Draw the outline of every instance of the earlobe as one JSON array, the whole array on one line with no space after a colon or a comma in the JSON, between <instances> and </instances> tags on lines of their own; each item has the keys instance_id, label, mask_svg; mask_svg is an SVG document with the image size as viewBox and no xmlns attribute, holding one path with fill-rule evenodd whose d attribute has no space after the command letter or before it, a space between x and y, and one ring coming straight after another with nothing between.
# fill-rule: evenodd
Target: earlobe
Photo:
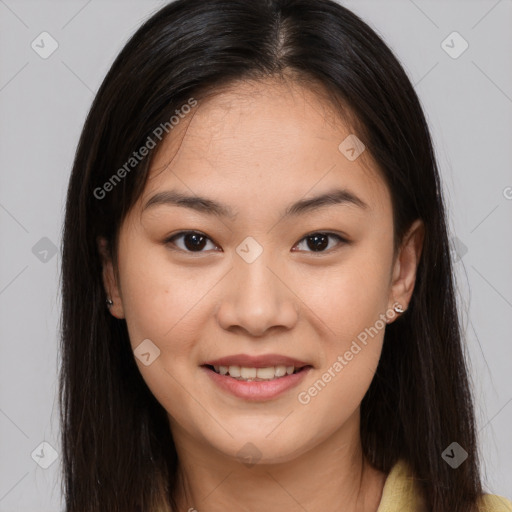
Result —
<instances>
[{"instance_id":1,"label":"earlobe","mask_svg":"<svg viewBox=\"0 0 512 512\"><path fill-rule=\"evenodd\" d=\"M102 278L106 296L105 307L107 307L112 315L116 318L120 319L124 318L124 311L117 281L114 270L110 251L108 247L108 241L103 237L97 237L98 250L102 261Z\"/></svg>"},{"instance_id":2,"label":"earlobe","mask_svg":"<svg viewBox=\"0 0 512 512\"><path fill-rule=\"evenodd\" d=\"M389 302L389 307L393 308L395 304L399 303L403 310L407 310L415 285L417 271L423 247L424 235L424 222L418 219L412 223L408 231L404 236L394 265Z\"/></svg>"}]
</instances>

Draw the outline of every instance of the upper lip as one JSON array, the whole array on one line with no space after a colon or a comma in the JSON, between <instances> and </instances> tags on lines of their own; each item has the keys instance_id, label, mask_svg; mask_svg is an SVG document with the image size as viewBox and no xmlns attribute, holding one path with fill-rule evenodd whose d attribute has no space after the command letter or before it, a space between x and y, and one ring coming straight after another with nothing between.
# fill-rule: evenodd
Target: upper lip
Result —
<instances>
[{"instance_id":1,"label":"upper lip","mask_svg":"<svg viewBox=\"0 0 512 512\"><path fill-rule=\"evenodd\" d=\"M276 366L293 366L297 368L310 365L307 363L287 356L276 354L269 354L256 356L252 356L247 354L239 354L235 355L227 356L218 359L206 361L203 365L218 366L238 366L258 368L262 368Z\"/></svg>"}]
</instances>

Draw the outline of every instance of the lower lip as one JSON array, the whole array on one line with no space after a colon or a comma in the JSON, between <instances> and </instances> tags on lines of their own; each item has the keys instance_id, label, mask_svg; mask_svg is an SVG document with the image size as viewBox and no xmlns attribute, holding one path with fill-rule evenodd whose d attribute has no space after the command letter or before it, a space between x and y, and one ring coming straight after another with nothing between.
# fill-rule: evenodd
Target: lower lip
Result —
<instances>
[{"instance_id":1,"label":"lower lip","mask_svg":"<svg viewBox=\"0 0 512 512\"><path fill-rule=\"evenodd\" d=\"M292 388L298 385L313 367L307 367L299 372L272 380L266 381L244 381L235 379L229 376L219 374L207 367L200 367L205 371L215 384L224 390L240 398L251 401L261 401L275 398Z\"/></svg>"}]
</instances>

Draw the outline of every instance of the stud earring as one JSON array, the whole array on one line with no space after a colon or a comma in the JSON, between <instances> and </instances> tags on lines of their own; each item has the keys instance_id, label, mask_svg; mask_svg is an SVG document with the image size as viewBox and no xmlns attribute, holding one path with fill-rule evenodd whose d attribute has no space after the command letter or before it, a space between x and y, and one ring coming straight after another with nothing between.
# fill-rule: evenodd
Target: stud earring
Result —
<instances>
[{"instance_id":1,"label":"stud earring","mask_svg":"<svg viewBox=\"0 0 512 512\"><path fill-rule=\"evenodd\" d=\"M400 304L395 304L393 308L396 313L403 313L405 311Z\"/></svg>"},{"instance_id":2,"label":"stud earring","mask_svg":"<svg viewBox=\"0 0 512 512\"><path fill-rule=\"evenodd\" d=\"M111 307L114 304L113 301L110 298L106 299L106 301L107 307Z\"/></svg>"}]
</instances>

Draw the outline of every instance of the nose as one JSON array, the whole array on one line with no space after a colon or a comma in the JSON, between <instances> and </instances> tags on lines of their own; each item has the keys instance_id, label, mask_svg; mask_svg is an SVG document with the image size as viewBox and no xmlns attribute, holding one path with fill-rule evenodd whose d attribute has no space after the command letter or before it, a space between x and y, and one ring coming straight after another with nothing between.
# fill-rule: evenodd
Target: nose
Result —
<instances>
[{"instance_id":1,"label":"nose","mask_svg":"<svg viewBox=\"0 0 512 512\"><path fill-rule=\"evenodd\" d=\"M233 331L242 330L254 337L264 336L269 331L273 329L291 329L297 323L300 300L293 291L293 284L288 282L290 278L284 270L273 262L269 251L265 251L252 263L247 262L235 255L234 265L226 281L222 296L222 301L216 313L218 323L223 329Z\"/></svg>"}]
</instances>

